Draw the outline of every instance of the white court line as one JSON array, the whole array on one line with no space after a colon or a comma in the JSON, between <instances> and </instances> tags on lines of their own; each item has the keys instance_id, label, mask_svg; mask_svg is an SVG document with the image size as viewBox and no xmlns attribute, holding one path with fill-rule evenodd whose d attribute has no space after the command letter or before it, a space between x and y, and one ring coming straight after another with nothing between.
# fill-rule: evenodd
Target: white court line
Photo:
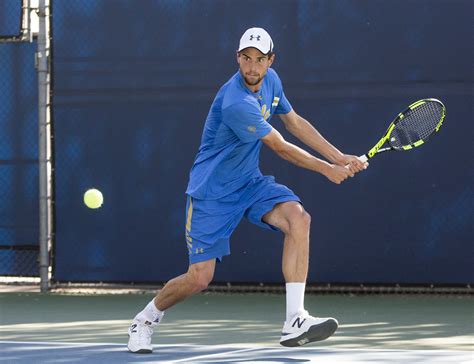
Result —
<instances>
[{"instance_id":1,"label":"white court line","mask_svg":"<svg viewBox=\"0 0 474 364\"><path fill-rule=\"evenodd\" d=\"M74 342L68 342L46 341L16 341L0 340L0 344L18 344L41 345L46 345L69 346L75 346L79 347L86 346L120 346L127 347L127 342L121 343L96 343ZM154 345L154 347L160 346L165 347L201 347L204 345L190 344L169 344L165 345Z\"/></svg>"},{"instance_id":2,"label":"white court line","mask_svg":"<svg viewBox=\"0 0 474 364\"><path fill-rule=\"evenodd\" d=\"M453 350L443 349L439 350L435 349L394 349L372 348L341 348L336 346L330 347L307 346L305 347L298 347L296 351L312 351L316 350L322 352L356 352L360 351L371 352L405 352L428 353L432 352L443 353L474 353L474 350ZM163 344L153 345L153 348L158 349L161 347L197 347L201 348L206 347L216 349L233 349L232 352L237 351L260 349L277 349L281 351L294 351L294 348L288 348L281 346L277 346L258 344L237 344L224 345L220 344L216 345L180 344ZM79 347L86 346L121 346L126 348L126 343L95 343L73 342L61 342L51 341L47 342L41 341L18 341L0 340L0 344L11 344L42 345L75 346ZM208 354L212 356L216 354Z\"/></svg>"},{"instance_id":3,"label":"white court line","mask_svg":"<svg viewBox=\"0 0 474 364\"><path fill-rule=\"evenodd\" d=\"M220 352L209 354L205 354L189 357L189 358L174 360L173 363L185 362L194 361L200 359L206 358L207 359L211 358L215 356L220 357L222 357L222 355L226 355L251 351L253 351L258 350L255 348L246 348L244 349ZM210 347L209 345L206 347Z\"/></svg>"},{"instance_id":4,"label":"white court line","mask_svg":"<svg viewBox=\"0 0 474 364\"><path fill-rule=\"evenodd\" d=\"M76 346L115 346L122 346L127 347L127 342L121 343L98 343L76 342L69 342L47 341L20 341L0 340L0 344L4 343L7 344L20 344L43 345L58 345L71 346L69 345ZM165 344L167 345L161 344L163 345L154 345L154 347L201 347L206 345L190 344Z\"/></svg>"}]
</instances>

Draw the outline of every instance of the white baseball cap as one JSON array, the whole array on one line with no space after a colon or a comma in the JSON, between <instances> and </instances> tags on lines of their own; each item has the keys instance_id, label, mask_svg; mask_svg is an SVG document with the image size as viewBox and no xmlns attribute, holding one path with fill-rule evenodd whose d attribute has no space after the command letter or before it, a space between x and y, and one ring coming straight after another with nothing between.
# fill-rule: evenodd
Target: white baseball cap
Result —
<instances>
[{"instance_id":1,"label":"white baseball cap","mask_svg":"<svg viewBox=\"0 0 474 364\"><path fill-rule=\"evenodd\" d=\"M240 40L238 52L246 48L252 47L257 49L264 54L268 54L268 53L273 51L273 42L270 36L267 31L262 28L255 27L249 29L245 31Z\"/></svg>"}]
</instances>

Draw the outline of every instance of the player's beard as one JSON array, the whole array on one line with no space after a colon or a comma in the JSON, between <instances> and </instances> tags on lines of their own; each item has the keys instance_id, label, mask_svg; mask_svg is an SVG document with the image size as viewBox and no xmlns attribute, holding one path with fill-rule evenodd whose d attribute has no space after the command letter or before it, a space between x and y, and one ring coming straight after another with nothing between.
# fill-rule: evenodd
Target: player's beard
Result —
<instances>
[{"instance_id":1,"label":"player's beard","mask_svg":"<svg viewBox=\"0 0 474 364\"><path fill-rule=\"evenodd\" d=\"M251 86L255 86L259 84L261 82L265 75L263 75L259 77L254 77L257 75L253 75L253 77L251 78L245 74L243 76L245 81L247 85Z\"/></svg>"}]
</instances>

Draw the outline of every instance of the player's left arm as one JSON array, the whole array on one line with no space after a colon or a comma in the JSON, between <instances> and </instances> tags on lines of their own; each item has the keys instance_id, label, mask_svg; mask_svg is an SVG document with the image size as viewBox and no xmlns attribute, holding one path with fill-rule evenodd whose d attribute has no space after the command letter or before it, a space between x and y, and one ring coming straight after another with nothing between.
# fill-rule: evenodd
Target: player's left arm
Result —
<instances>
[{"instance_id":1,"label":"player's left arm","mask_svg":"<svg viewBox=\"0 0 474 364\"><path fill-rule=\"evenodd\" d=\"M288 113L279 115L288 131L302 142L323 156L332 163L342 166L348 165L351 171L355 173L365 169L366 165L359 160L355 155L344 154L322 136L316 128L308 121L299 115L293 110Z\"/></svg>"}]
</instances>

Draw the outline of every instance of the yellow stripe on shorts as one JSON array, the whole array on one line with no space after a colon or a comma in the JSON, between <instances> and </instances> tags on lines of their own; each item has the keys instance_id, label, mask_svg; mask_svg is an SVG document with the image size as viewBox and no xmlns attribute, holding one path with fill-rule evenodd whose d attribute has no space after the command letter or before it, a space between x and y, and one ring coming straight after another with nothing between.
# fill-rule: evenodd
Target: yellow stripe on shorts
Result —
<instances>
[{"instance_id":1,"label":"yellow stripe on shorts","mask_svg":"<svg viewBox=\"0 0 474 364\"><path fill-rule=\"evenodd\" d=\"M193 203L191 195L189 198L189 205L187 213L186 232L186 238L187 244L191 249L192 247L192 238L189 234L191 231L191 225L193 209Z\"/></svg>"}]
</instances>

